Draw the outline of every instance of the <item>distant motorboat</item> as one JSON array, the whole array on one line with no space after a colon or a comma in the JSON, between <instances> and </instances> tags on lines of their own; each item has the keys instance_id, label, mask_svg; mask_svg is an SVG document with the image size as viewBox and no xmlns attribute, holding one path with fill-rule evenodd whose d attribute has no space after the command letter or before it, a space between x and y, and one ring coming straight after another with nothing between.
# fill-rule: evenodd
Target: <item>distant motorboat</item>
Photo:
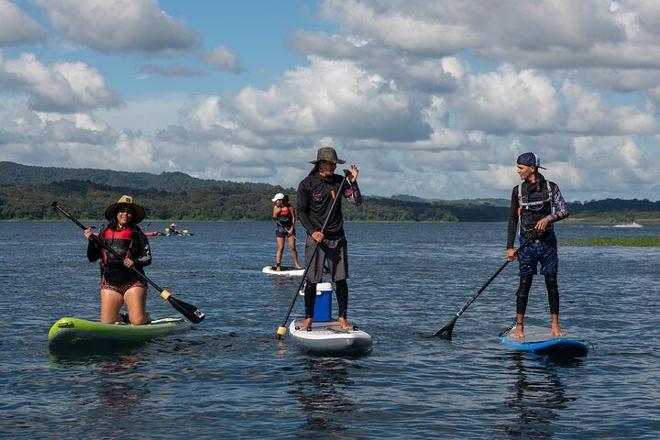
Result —
<instances>
[{"instance_id":1,"label":"distant motorboat","mask_svg":"<svg viewBox=\"0 0 660 440\"><path fill-rule=\"evenodd\" d=\"M617 224L612 227L619 228L642 228L643 226L633 221L634 222L627 223Z\"/></svg>"}]
</instances>

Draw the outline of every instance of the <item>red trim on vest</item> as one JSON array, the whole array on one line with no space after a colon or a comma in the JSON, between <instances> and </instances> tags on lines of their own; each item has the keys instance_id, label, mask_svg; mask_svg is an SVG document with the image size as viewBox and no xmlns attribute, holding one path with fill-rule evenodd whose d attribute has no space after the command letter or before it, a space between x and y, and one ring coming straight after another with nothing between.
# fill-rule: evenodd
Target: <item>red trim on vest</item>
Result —
<instances>
[{"instance_id":1,"label":"red trim on vest","mask_svg":"<svg viewBox=\"0 0 660 440\"><path fill-rule=\"evenodd\" d=\"M118 240L118 239L131 240L132 238L133 230L131 227L127 227L120 231L116 231L109 228L106 229L104 235L104 240L108 241L113 239Z\"/></svg>"}]
</instances>

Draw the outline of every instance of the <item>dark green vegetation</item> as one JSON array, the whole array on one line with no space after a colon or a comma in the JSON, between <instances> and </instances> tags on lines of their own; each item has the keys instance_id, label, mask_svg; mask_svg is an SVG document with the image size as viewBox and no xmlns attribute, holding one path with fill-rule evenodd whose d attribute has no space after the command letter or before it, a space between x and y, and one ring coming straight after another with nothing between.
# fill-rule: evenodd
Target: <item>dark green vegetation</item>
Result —
<instances>
[{"instance_id":1,"label":"dark green vegetation","mask_svg":"<svg viewBox=\"0 0 660 440\"><path fill-rule=\"evenodd\" d=\"M0 219L52 219L61 218L50 205L56 199L75 216L86 219L100 219L105 208L122 194L131 194L146 208L148 219L222 220L226 221L247 220L269 220L272 210L271 197L278 192L288 193L295 204L295 189L259 183L243 183L198 179L181 172L156 174L89 169L74 169L27 166L9 162L0 162ZM358 221L412 222L507 221L509 200L505 199L487 199L452 201L432 200L398 194L390 198L366 196L362 207L358 208L345 204L344 210L347 220ZM660 201L607 199L600 201L570 203L571 220L595 222L649 221L660 220Z\"/></svg>"},{"instance_id":2,"label":"dark green vegetation","mask_svg":"<svg viewBox=\"0 0 660 440\"><path fill-rule=\"evenodd\" d=\"M635 247L660 247L660 236L649 236L647 237L609 237L585 239L572 239L563 241L563 244L571 246L612 246Z\"/></svg>"}]
</instances>

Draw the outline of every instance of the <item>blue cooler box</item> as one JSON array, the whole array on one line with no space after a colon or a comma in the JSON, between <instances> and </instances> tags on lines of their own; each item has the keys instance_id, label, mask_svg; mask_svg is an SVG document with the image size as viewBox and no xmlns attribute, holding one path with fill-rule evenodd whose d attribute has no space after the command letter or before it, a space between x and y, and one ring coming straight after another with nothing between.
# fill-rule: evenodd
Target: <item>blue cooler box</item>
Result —
<instances>
[{"instance_id":1,"label":"blue cooler box","mask_svg":"<svg viewBox=\"0 0 660 440\"><path fill-rule=\"evenodd\" d=\"M332 321L332 284L328 282L324 283L318 283L317 288L314 312L313 317L313 322L328 322Z\"/></svg>"}]
</instances>

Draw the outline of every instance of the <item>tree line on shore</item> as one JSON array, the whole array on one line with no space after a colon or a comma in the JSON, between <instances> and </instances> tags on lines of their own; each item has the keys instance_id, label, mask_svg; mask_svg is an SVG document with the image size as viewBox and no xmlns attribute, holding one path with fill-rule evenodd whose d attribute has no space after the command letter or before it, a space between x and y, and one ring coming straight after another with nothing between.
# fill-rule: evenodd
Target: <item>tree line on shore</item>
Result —
<instances>
[{"instance_id":1,"label":"tree line on shore","mask_svg":"<svg viewBox=\"0 0 660 440\"><path fill-rule=\"evenodd\" d=\"M0 161L0 220L43 220L60 218L50 204L56 200L80 218L93 219L101 218L105 208L121 194L131 194L145 207L149 220L169 219L223 221L269 220L272 212L272 195L278 192L288 193L295 205L295 189L260 183L244 183L198 179L183 173L163 173L159 175L106 170L35 167ZM365 202L359 209L345 203L343 210L348 221L423 222L506 221L508 217L508 200L502 199L449 201L423 199L409 196L379 197L364 196ZM595 201L570 203L571 216L574 220L613 222L660 219L660 201L606 199Z\"/></svg>"}]
</instances>

